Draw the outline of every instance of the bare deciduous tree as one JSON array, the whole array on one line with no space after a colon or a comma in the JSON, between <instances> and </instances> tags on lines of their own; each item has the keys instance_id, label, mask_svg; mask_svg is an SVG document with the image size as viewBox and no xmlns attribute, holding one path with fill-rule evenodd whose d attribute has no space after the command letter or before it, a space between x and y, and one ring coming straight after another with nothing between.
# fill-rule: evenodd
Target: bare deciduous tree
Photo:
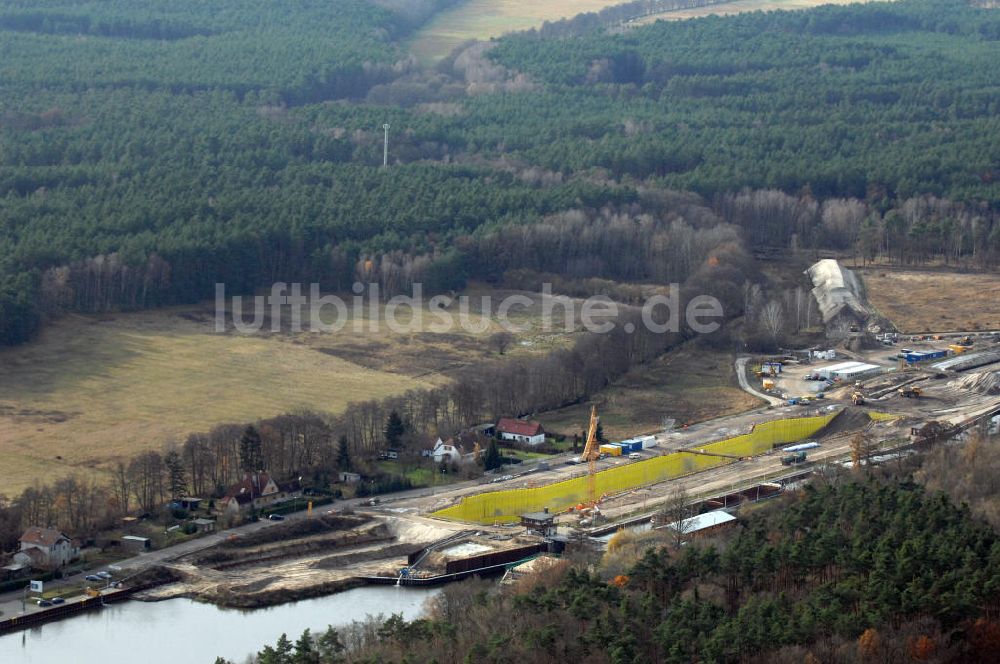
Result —
<instances>
[{"instance_id":1,"label":"bare deciduous tree","mask_svg":"<svg viewBox=\"0 0 1000 664\"><path fill-rule=\"evenodd\" d=\"M669 533L674 547L679 549L688 538L688 531L690 526L684 522L695 514L689 493L682 487L678 486L670 492L660 512L664 521L668 524Z\"/></svg>"},{"instance_id":2,"label":"bare deciduous tree","mask_svg":"<svg viewBox=\"0 0 1000 664\"><path fill-rule=\"evenodd\" d=\"M131 501L131 478L124 462L118 460L112 473L111 487L118 514L123 515L129 512Z\"/></svg>"},{"instance_id":3,"label":"bare deciduous tree","mask_svg":"<svg viewBox=\"0 0 1000 664\"><path fill-rule=\"evenodd\" d=\"M771 300L761 309L758 321L761 328L768 339L772 344L778 344L782 340L787 323L785 310L780 301L775 300Z\"/></svg>"}]
</instances>

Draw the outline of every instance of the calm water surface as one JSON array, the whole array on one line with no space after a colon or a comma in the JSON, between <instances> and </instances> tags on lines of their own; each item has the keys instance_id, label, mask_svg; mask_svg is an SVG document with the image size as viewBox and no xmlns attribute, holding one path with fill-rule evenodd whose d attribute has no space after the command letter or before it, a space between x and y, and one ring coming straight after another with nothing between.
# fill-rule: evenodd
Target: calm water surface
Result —
<instances>
[{"instance_id":1,"label":"calm water surface","mask_svg":"<svg viewBox=\"0 0 1000 664\"><path fill-rule=\"evenodd\" d=\"M284 631L293 642L306 627L317 631L363 619L368 615L400 613L409 620L422 614L425 600L437 593L439 589L408 588L374 586L359 588L328 596L250 611L224 609L186 599L175 599L152 603L128 601L0 637L0 664L64 664L97 662L104 664L212 664L219 654L239 664L266 644L273 644Z\"/></svg>"}]
</instances>

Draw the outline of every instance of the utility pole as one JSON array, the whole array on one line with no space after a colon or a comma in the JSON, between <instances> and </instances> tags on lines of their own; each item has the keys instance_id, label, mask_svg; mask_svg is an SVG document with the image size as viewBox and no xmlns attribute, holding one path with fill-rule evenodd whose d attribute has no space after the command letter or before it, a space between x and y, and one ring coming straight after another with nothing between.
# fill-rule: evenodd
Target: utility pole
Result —
<instances>
[{"instance_id":1,"label":"utility pole","mask_svg":"<svg viewBox=\"0 0 1000 664\"><path fill-rule=\"evenodd\" d=\"M384 134L384 140L383 163L383 168L387 168L388 164L388 148L389 134L390 124L386 123L387 124L383 124Z\"/></svg>"}]
</instances>

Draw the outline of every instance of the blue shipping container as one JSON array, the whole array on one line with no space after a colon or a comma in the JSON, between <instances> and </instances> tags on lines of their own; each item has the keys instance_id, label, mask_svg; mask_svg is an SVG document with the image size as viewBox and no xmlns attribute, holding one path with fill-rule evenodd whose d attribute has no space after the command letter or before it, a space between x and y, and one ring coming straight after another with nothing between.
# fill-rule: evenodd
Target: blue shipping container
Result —
<instances>
[{"instance_id":1,"label":"blue shipping container","mask_svg":"<svg viewBox=\"0 0 1000 664\"><path fill-rule=\"evenodd\" d=\"M628 452L637 452L642 450L642 440L634 438L624 440L617 444L622 447L623 451Z\"/></svg>"},{"instance_id":2,"label":"blue shipping container","mask_svg":"<svg viewBox=\"0 0 1000 664\"><path fill-rule=\"evenodd\" d=\"M941 350L933 350L935 351L930 351L909 353L905 355L906 361L912 363L944 358L947 356L947 351Z\"/></svg>"}]
</instances>

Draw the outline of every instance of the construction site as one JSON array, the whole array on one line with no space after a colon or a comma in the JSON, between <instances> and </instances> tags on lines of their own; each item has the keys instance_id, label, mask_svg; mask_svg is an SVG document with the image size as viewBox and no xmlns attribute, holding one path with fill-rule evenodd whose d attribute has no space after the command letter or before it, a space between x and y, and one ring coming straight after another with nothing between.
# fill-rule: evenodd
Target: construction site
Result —
<instances>
[{"instance_id":1,"label":"construction site","mask_svg":"<svg viewBox=\"0 0 1000 664\"><path fill-rule=\"evenodd\" d=\"M574 547L601 547L618 529L687 528L711 531L732 525L743 507L792 490L816 475L885 462L937 444L960 443L969 430L995 431L1000 408L1000 335L982 331L905 337L868 306L861 282L835 262L822 261L809 272L826 325L841 332L825 344L736 359L734 367L741 389L759 400L760 406L746 412L615 441L599 441L600 411L591 406L582 453L565 452L527 460L499 484L488 477L432 488L416 489L383 496L380 501L347 500L326 511L291 514L287 521L244 532L239 529L212 544L160 560L161 583L137 594L138 599L155 600L185 596L229 607L258 607L327 594L364 584L433 585L477 575L509 575L521 564ZM680 495L690 517L680 525L670 517Z\"/></svg>"}]
</instances>

